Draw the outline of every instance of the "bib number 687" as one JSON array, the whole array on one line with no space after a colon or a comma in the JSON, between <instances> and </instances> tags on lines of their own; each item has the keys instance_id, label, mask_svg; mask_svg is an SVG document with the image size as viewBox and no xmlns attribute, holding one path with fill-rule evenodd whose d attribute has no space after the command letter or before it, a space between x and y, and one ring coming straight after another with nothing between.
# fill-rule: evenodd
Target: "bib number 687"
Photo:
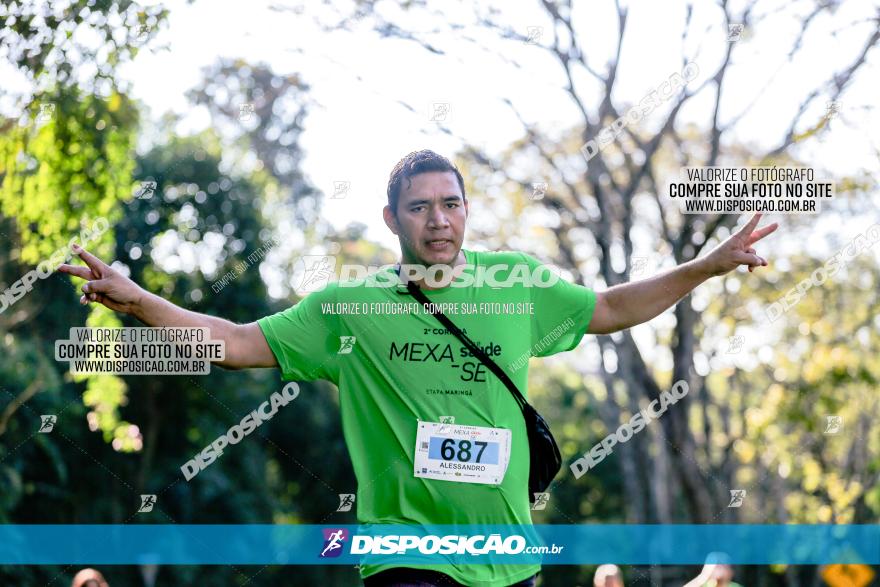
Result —
<instances>
[{"instance_id":1,"label":"bib number 687","mask_svg":"<svg viewBox=\"0 0 880 587\"><path fill-rule=\"evenodd\" d=\"M462 462L470 462L473 456L472 451L476 450L474 444L479 450L476 455L476 461L478 464L488 443L481 441L472 442L468 440L461 440L457 441L452 438L446 438L441 445L441 456L445 461L456 460Z\"/></svg>"}]
</instances>

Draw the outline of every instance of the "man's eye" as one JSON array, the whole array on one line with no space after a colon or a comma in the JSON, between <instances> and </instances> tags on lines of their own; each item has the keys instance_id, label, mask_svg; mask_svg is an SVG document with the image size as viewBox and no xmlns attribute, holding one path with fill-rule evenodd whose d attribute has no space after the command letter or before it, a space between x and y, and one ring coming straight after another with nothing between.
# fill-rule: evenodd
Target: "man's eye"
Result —
<instances>
[{"instance_id":1,"label":"man's eye","mask_svg":"<svg viewBox=\"0 0 880 587\"><path fill-rule=\"evenodd\" d=\"M411 212L417 212L424 208L424 206L418 206L411 208Z\"/></svg>"},{"instance_id":2,"label":"man's eye","mask_svg":"<svg viewBox=\"0 0 880 587\"><path fill-rule=\"evenodd\" d=\"M458 203L448 203L448 206L457 207L458 207Z\"/></svg>"}]
</instances>

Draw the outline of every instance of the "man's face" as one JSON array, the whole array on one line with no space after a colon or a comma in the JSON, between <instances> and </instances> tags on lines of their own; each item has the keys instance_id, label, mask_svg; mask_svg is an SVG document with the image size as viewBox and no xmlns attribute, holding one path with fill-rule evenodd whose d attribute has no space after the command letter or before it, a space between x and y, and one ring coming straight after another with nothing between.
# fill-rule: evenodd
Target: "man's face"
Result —
<instances>
[{"instance_id":1,"label":"man's face","mask_svg":"<svg viewBox=\"0 0 880 587\"><path fill-rule=\"evenodd\" d=\"M389 206L385 206L383 213L386 224L400 239L404 263L421 264L427 266L438 264L455 265L463 242L468 206L464 200L455 174L451 172L427 172L405 179L402 183L396 218Z\"/></svg>"}]
</instances>

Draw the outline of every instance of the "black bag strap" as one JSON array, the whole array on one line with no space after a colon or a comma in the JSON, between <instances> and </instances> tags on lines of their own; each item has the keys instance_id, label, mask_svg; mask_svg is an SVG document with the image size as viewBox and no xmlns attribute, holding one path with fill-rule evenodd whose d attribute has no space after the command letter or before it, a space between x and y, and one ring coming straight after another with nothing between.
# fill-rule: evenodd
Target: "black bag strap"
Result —
<instances>
[{"instance_id":1,"label":"black bag strap","mask_svg":"<svg viewBox=\"0 0 880 587\"><path fill-rule=\"evenodd\" d=\"M521 410L525 413L525 407L528 403L516 386L503 370L456 325L444 314L439 310L432 313L442 324L465 344L469 350L501 380L514 397ZM406 285L408 292L425 306L432 304L421 290L419 286L412 281L408 281Z\"/></svg>"}]
</instances>

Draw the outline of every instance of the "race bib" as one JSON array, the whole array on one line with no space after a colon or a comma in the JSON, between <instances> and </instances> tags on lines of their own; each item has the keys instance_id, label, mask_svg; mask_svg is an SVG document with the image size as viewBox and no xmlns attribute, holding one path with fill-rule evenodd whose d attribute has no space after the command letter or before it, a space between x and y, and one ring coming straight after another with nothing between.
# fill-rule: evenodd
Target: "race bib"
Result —
<instances>
[{"instance_id":1,"label":"race bib","mask_svg":"<svg viewBox=\"0 0 880 587\"><path fill-rule=\"evenodd\" d=\"M497 485L502 482L509 463L511 444L511 431L507 429L460 425L456 424L419 421L415 449L415 476L439 480Z\"/></svg>"}]
</instances>

